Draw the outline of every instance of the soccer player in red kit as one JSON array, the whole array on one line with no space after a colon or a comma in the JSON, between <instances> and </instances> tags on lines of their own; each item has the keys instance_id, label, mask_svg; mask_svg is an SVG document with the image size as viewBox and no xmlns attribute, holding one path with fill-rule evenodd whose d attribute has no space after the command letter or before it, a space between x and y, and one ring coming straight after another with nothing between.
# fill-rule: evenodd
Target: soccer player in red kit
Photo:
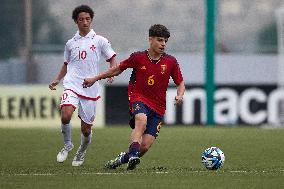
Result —
<instances>
[{"instance_id":1,"label":"soccer player in red kit","mask_svg":"<svg viewBox=\"0 0 284 189\"><path fill-rule=\"evenodd\" d=\"M134 121L130 121L130 125L133 129L130 138L131 143L128 152L123 152L116 158L107 162L106 167L112 169L113 169L125 163L128 163L127 169L130 170L134 169L140 162L140 158L146 153L154 142L160 130L164 113L166 108L166 93L170 78L172 78L177 87L177 94L175 97L176 104L180 104L182 103L185 87L181 71L177 60L172 56L165 53L166 44L170 36L170 33L166 27L159 24L155 24L149 28L149 49L144 51L134 53L127 59L123 61L117 66L109 69L109 70L91 78L86 78L83 83L83 87L91 87L96 81L118 75L128 68L132 68L133 70L129 83L128 92L131 111Z\"/></svg>"}]
</instances>

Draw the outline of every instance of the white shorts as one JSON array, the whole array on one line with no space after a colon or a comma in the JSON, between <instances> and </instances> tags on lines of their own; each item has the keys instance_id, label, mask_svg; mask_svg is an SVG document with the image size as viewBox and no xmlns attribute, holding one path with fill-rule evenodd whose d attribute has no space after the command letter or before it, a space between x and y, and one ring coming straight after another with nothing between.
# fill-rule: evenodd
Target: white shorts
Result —
<instances>
[{"instance_id":1,"label":"white shorts","mask_svg":"<svg viewBox=\"0 0 284 189\"><path fill-rule=\"evenodd\" d=\"M75 110L78 106L78 117L83 121L88 124L92 124L95 118L96 112L96 101L94 100L85 99L80 97L76 94L70 90L65 90L62 95L61 97L61 101L60 105L62 109L63 106L73 106Z\"/></svg>"}]
</instances>

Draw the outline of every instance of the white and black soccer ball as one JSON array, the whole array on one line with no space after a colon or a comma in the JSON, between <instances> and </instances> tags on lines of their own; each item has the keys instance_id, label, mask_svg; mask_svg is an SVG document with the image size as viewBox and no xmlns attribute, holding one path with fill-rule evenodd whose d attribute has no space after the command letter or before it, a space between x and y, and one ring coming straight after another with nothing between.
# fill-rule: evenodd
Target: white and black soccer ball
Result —
<instances>
[{"instance_id":1,"label":"white and black soccer ball","mask_svg":"<svg viewBox=\"0 0 284 189\"><path fill-rule=\"evenodd\" d=\"M207 148L202 154L202 162L205 167L210 170L216 170L223 166L225 160L225 156L223 152L217 147L209 147L211 148Z\"/></svg>"}]
</instances>

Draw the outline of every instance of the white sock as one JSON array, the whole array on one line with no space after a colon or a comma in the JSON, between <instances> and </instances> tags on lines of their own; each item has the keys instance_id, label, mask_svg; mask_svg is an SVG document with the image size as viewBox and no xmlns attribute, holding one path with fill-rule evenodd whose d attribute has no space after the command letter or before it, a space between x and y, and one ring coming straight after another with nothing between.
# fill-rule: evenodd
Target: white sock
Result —
<instances>
[{"instance_id":1,"label":"white sock","mask_svg":"<svg viewBox=\"0 0 284 189\"><path fill-rule=\"evenodd\" d=\"M91 142L92 136L92 130L90 134L88 137L85 137L81 132L81 138L80 151L82 152L86 150L88 146Z\"/></svg>"},{"instance_id":2,"label":"white sock","mask_svg":"<svg viewBox=\"0 0 284 189\"><path fill-rule=\"evenodd\" d=\"M61 124L61 131L63 135L64 143L66 145L70 145L72 144L71 137L71 131L72 127L71 123L67 124Z\"/></svg>"}]
</instances>

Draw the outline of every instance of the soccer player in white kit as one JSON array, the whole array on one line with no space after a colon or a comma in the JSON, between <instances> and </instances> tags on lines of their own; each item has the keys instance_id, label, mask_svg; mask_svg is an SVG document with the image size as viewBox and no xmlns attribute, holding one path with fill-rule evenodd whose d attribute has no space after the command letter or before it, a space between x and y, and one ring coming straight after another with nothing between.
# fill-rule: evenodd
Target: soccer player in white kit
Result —
<instances>
[{"instance_id":1,"label":"soccer player in white kit","mask_svg":"<svg viewBox=\"0 0 284 189\"><path fill-rule=\"evenodd\" d=\"M55 90L55 87L60 81L64 77L63 83L64 89L61 99L61 129L64 141L64 146L57 156L57 162L64 162L67 158L68 154L74 147L71 138L71 123L70 123L73 112L78 106L78 115L81 120L81 143L72 162L72 166L80 166L83 164L87 148L87 146L91 143L92 133L91 127L96 115L96 102L100 97L99 84L97 83L89 88L83 88L82 85L84 78L90 77L99 74L98 65L101 57L110 63L110 68L116 65L115 55L116 55L107 39L95 33L93 29L91 29L91 25L94 15L93 9L86 5L77 6L73 11L72 18L78 26L78 31L73 38L66 43L64 55L65 61L58 75L49 85L50 90ZM109 82L113 82L113 78L110 78Z\"/></svg>"}]
</instances>

